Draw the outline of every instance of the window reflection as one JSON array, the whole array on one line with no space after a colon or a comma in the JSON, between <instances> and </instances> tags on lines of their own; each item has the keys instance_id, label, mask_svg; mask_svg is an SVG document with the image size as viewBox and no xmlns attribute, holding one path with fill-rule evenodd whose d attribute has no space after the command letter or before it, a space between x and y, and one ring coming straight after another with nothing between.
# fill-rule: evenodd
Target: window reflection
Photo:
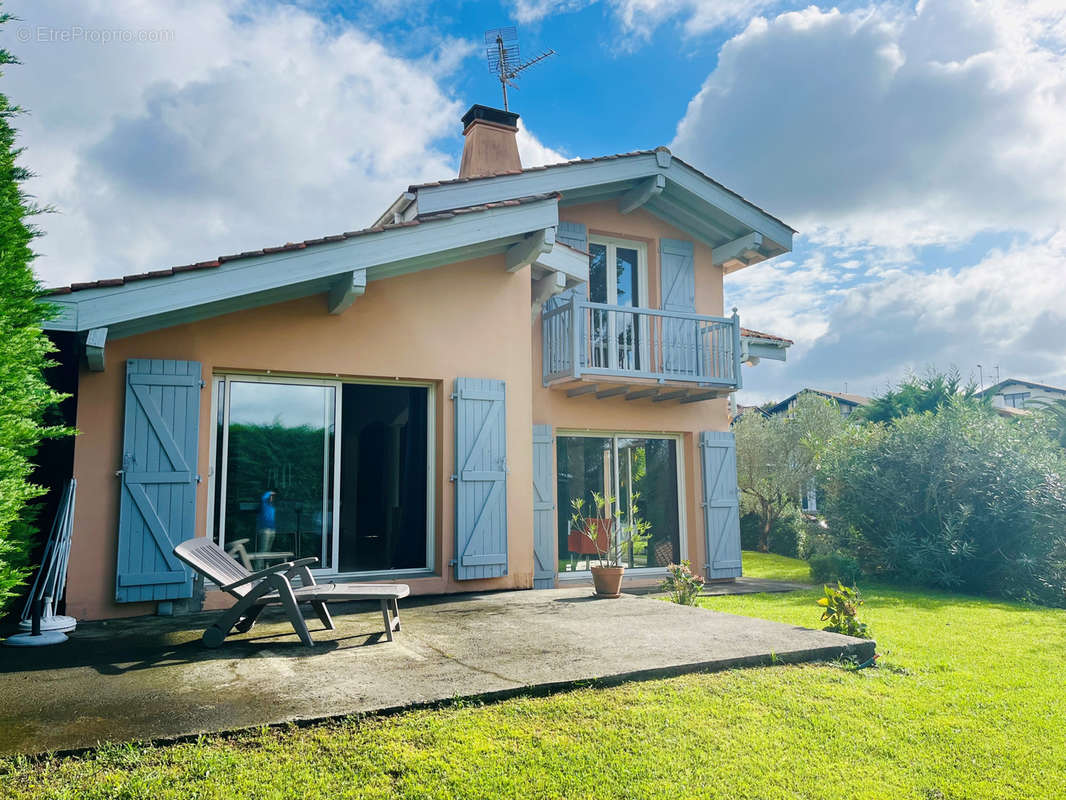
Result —
<instances>
[{"instance_id":1,"label":"window reflection","mask_svg":"<svg viewBox=\"0 0 1066 800\"><path fill-rule=\"evenodd\" d=\"M292 558L318 556L321 568L332 568L334 454L336 394L334 387L230 380L228 444L225 460L224 538L227 551L251 569L260 569L269 564Z\"/></svg>"},{"instance_id":2,"label":"window reflection","mask_svg":"<svg viewBox=\"0 0 1066 800\"><path fill-rule=\"evenodd\" d=\"M627 549L623 554L624 563L631 568L660 567L680 560L679 503L677 473L677 444L674 439L647 437L558 436L557 441L558 555L560 573L586 570L596 563L595 547L591 541L572 530L572 499L583 499L585 517L592 519L595 515L594 491L605 497L616 497L616 502L604 510L603 517L625 525L630 508L635 506L638 517L650 524L648 539Z\"/></svg>"}]
</instances>

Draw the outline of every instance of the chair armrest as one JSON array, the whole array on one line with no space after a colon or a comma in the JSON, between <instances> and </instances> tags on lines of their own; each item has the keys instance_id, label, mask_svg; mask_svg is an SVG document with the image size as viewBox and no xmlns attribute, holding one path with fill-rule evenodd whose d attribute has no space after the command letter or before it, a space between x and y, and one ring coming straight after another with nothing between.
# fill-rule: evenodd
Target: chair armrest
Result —
<instances>
[{"instance_id":1,"label":"chair armrest","mask_svg":"<svg viewBox=\"0 0 1066 800\"><path fill-rule=\"evenodd\" d=\"M220 587L222 591L230 591L235 588L254 582L274 574L281 573L285 573L293 567L294 562L283 562L252 573L237 581Z\"/></svg>"},{"instance_id":2,"label":"chair armrest","mask_svg":"<svg viewBox=\"0 0 1066 800\"><path fill-rule=\"evenodd\" d=\"M309 564L314 564L320 560L316 557L304 557L293 562L293 567L285 574L288 579L299 577L302 587L316 586L316 582L308 567Z\"/></svg>"}]
</instances>

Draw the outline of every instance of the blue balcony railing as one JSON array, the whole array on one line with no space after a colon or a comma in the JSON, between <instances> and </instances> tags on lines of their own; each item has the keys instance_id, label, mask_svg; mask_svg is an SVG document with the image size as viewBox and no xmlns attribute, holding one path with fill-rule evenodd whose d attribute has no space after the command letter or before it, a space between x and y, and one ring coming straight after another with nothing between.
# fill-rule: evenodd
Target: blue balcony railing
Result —
<instances>
[{"instance_id":1,"label":"blue balcony railing","mask_svg":"<svg viewBox=\"0 0 1066 800\"><path fill-rule=\"evenodd\" d=\"M646 308L616 306L570 298L542 314L543 336L543 379L546 386L559 380L598 376L614 379L651 379L734 390L741 387L740 359L741 351L739 318L736 313L728 318Z\"/></svg>"}]
</instances>

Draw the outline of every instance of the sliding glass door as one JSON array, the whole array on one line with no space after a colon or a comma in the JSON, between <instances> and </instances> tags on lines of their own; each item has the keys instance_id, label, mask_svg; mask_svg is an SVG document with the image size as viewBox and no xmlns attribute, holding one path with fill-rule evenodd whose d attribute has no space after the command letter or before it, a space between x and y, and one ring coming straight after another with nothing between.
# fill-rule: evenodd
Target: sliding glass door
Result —
<instances>
[{"instance_id":1,"label":"sliding glass door","mask_svg":"<svg viewBox=\"0 0 1066 800\"><path fill-rule=\"evenodd\" d=\"M293 558L319 557L318 570L335 573L379 573L432 570L432 391L425 385L384 384L236 375L216 379L217 428L215 437L213 530L216 542L251 571Z\"/></svg>"},{"instance_id":2,"label":"sliding glass door","mask_svg":"<svg viewBox=\"0 0 1066 800\"><path fill-rule=\"evenodd\" d=\"M650 536L647 541L626 547L622 559L629 568L662 568L681 559L681 529L677 442L675 438L619 435L581 435L557 436L558 553L560 573L583 571L595 563L595 550L591 541L572 530L573 500L579 498L583 501L583 515L591 520L597 516L593 492L610 501L600 514L609 525L626 526L632 508L638 518L648 523Z\"/></svg>"},{"instance_id":3,"label":"sliding glass door","mask_svg":"<svg viewBox=\"0 0 1066 800\"><path fill-rule=\"evenodd\" d=\"M337 389L335 385L232 379L226 382L221 454L222 474L218 499L221 526L228 551L253 569L288 559L318 556L322 570L336 569L336 548L334 479L336 474Z\"/></svg>"}]
</instances>

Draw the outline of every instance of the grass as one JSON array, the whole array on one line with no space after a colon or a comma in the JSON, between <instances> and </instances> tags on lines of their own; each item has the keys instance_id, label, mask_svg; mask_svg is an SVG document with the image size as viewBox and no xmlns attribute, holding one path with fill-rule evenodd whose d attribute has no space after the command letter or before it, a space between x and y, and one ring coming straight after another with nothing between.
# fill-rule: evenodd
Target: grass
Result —
<instances>
[{"instance_id":1,"label":"grass","mask_svg":"<svg viewBox=\"0 0 1066 800\"><path fill-rule=\"evenodd\" d=\"M801 560L771 553L764 553L753 551L744 551L743 556L743 569L745 576L763 578L787 582L812 583L807 563Z\"/></svg>"},{"instance_id":2,"label":"grass","mask_svg":"<svg viewBox=\"0 0 1066 800\"><path fill-rule=\"evenodd\" d=\"M869 585L863 610L883 656L880 669L857 671L831 664L758 668L629 684L611 689L586 688L542 698L522 698L487 706L467 703L385 719L356 720L310 728L263 731L172 746L111 746L77 758L0 761L0 796L7 798L235 798L346 797L473 798L501 797L648 798L917 798L921 800L975 798L1061 798L1066 784L1062 651L1066 635L1066 612L951 594ZM818 625L814 588L794 593L703 598L709 608L811 626ZM779 557L745 553L746 572L764 577L800 576L803 564Z\"/></svg>"}]
</instances>

